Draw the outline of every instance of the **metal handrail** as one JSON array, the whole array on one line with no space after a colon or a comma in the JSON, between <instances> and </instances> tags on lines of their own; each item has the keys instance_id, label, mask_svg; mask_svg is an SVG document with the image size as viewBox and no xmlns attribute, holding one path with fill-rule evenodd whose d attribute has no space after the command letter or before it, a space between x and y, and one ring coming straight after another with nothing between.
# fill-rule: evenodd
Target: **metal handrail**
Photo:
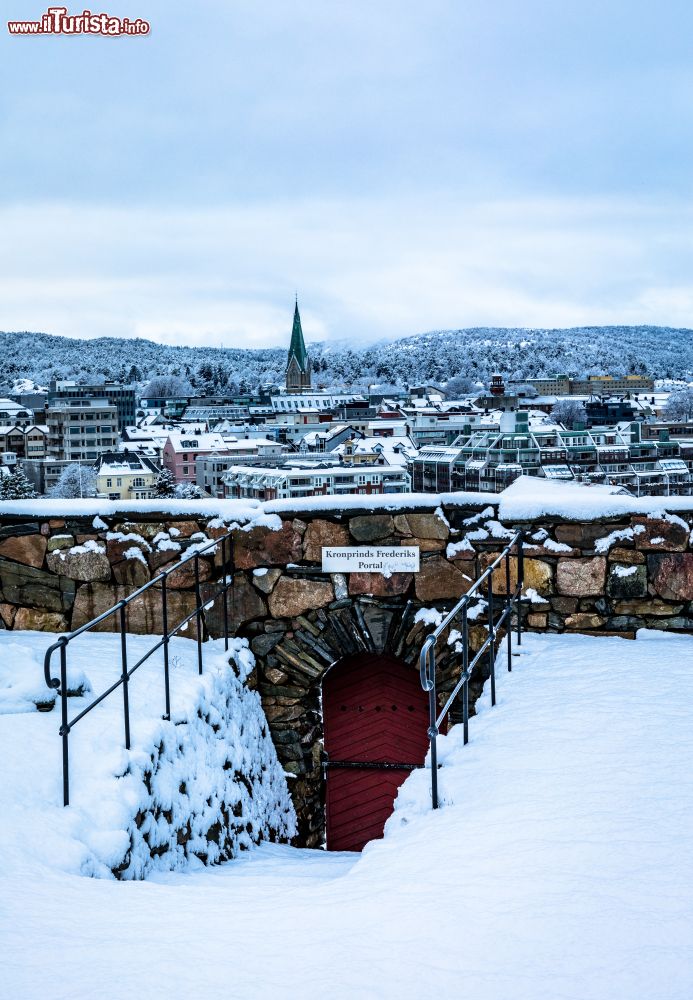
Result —
<instances>
[{"instance_id":1,"label":"metal handrail","mask_svg":"<svg viewBox=\"0 0 693 1000\"><path fill-rule=\"evenodd\" d=\"M462 691L463 733L464 744L468 744L469 716L469 680L475 667L485 652L489 649L489 662L492 706L496 705L495 642L497 631L511 615L514 601L516 610L517 642L521 646L521 624L520 603L524 578L523 532L519 529L499 554L424 641L419 658L421 684L429 699L429 728L432 808L438 809L437 740L441 725L458 696ZM440 636L461 613L461 641L462 668L460 677L441 710L437 707L435 647ZM471 600L483 597L483 584L486 583L487 616L489 635L470 662L468 644L468 609ZM498 596L493 594L493 573L505 560L505 583L504 608L497 621L494 620L495 600ZM510 561L512 550L517 546L517 578L514 590L510 589ZM507 670L512 671L512 627L506 629L507 641Z\"/></svg>"},{"instance_id":2,"label":"metal handrail","mask_svg":"<svg viewBox=\"0 0 693 1000\"><path fill-rule=\"evenodd\" d=\"M198 674L203 674L203 659L202 654L203 628L206 624L204 613L208 605L223 595L223 626L225 650L229 649L228 606L228 591L233 583L232 548L232 533L228 532L184 555L177 561L107 610L77 629L63 635L49 647L44 656L44 677L48 688L59 690L61 701L61 723L59 731L62 741L63 791L64 806L69 805L69 734L75 725L120 686L123 690L124 737L126 750L131 748L129 697L129 680L138 668L163 646L164 654L164 688L165 708L164 719L170 720L169 642L191 619L196 618ZM72 719L68 719L67 696L67 648L70 642L99 625L115 614L119 617L118 630L121 637L121 673L118 679ZM157 584L161 584L162 618L162 636L133 666L128 666L126 616L128 605ZM173 627L169 629L167 578L192 560L194 561L195 608ZM221 585L202 600L199 561L201 556L211 551L216 552L220 544L222 549L221 572ZM56 650L60 650L60 677L53 677L51 673L51 660Z\"/></svg>"}]
</instances>

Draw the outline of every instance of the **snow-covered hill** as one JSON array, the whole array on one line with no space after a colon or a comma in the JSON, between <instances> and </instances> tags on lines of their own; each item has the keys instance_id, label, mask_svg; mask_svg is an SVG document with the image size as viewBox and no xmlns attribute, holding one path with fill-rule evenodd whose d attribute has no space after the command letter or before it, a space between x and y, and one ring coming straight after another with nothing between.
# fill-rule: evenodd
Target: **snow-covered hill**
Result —
<instances>
[{"instance_id":1,"label":"snow-covered hill","mask_svg":"<svg viewBox=\"0 0 693 1000\"><path fill-rule=\"evenodd\" d=\"M568 329L477 328L431 332L361 348L341 344L319 343L309 345L315 384L336 384L415 383L426 380L444 381L459 373L485 381L496 371L519 379L563 372L573 376L595 373L647 373L659 378L680 378L693 374L693 330L662 327L592 327ZM89 381L104 379L145 382L154 375L172 373L189 380L197 392L250 391L263 383L283 382L287 351L283 348L255 350L178 347L142 340L111 338L79 340L36 333L0 333L0 391L24 379L44 385L53 377Z\"/></svg>"}]
</instances>

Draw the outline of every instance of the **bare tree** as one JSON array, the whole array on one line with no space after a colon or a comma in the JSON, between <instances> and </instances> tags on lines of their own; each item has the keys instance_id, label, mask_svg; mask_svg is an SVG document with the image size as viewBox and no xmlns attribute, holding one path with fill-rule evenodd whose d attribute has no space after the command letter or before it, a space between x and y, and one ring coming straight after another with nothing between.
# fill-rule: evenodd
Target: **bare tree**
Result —
<instances>
[{"instance_id":1,"label":"bare tree","mask_svg":"<svg viewBox=\"0 0 693 1000\"><path fill-rule=\"evenodd\" d=\"M666 419L678 421L683 420L690 420L693 416L693 388L687 388L671 393L663 409L663 415Z\"/></svg>"},{"instance_id":2,"label":"bare tree","mask_svg":"<svg viewBox=\"0 0 693 1000\"><path fill-rule=\"evenodd\" d=\"M180 376L172 375L157 375L151 379L142 392L143 397L148 398L174 398L191 395L192 391L192 387L188 381Z\"/></svg>"},{"instance_id":3,"label":"bare tree","mask_svg":"<svg viewBox=\"0 0 693 1000\"><path fill-rule=\"evenodd\" d=\"M450 378L445 385L444 390L446 398L453 399L468 395L474 391L474 383L472 379L463 375L459 374Z\"/></svg>"},{"instance_id":4,"label":"bare tree","mask_svg":"<svg viewBox=\"0 0 693 1000\"><path fill-rule=\"evenodd\" d=\"M50 497L70 499L95 497L96 493L96 476L93 468L89 466L83 466L78 463L72 463L63 470L56 484L49 492Z\"/></svg>"},{"instance_id":5,"label":"bare tree","mask_svg":"<svg viewBox=\"0 0 693 1000\"><path fill-rule=\"evenodd\" d=\"M585 408L583 404L577 400L569 399L560 399L553 407L551 411L551 416L555 422L560 423L567 427L572 427L578 423L587 424L587 416Z\"/></svg>"}]
</instances>

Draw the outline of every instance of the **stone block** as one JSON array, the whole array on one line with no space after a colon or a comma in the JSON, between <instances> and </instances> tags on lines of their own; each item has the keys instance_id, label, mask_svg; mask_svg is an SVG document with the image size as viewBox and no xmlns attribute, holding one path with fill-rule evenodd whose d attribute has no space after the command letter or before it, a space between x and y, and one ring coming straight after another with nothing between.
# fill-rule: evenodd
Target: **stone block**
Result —
<instances>
[{"instance_id":1,"label":"stone block","mask_svg":"<svg viewBox=\"0 0 693 1000\"><path fill-rule=\"evenodd\" d=\"M252 585L265 594L270 594L281 574L281 569L275 568L266 570L259 575L252 574Z\"/></svg>"},{"instance_id":2,"label":"stone block","mask_svg":"<svg viewBox=\"0 0 693 1000\"><path fill-rule=\"evenodd\" d=\"M410 537L399 539L401 546L411 546L418 547L421 553L432 552L442 552L446 546L446 542L442 540L412 536Z\"/></svg>"},{"instance_id":3,"label":"stone block","mask_svg":"<svg viewBox=\"0 0 693 1000\"><path fill-rule=\"evenodd\" d=\"M130 591L137 589L142 586L151 579L151 574L149 568L148 563L138 558L129 558L113 564L113 573L116 583L124 585Z\"/></svg>"},{"instance_id":4,"label":"stone block","mask_svg":"<svg viewBox=\"0 0 693 1000\"><path fill-rule=\"evenodd\" d=\"M565 618L565 627L572 630L595 629L599 628L605 624L606 619L600 615L587 613L576 613Z\"/></svg>"},{"instance_id":5,"label":"stone block","mask_svg":"<svg viewBox=\"0 0 693 1000\"><path fill-rule=\"evenodd\" d=\"M69 610L72 606L75 596L75 584L73 580L23 564L0 559L0 586L5 602L16 605L59 612Z\"/></svg>"},{"instance_id":6,"label":"stone block","mask_svg":"<svg viewBox=\"0 0 693 1000\"><path fill-rule=\"evenodd\" d=\"M50 570L60 576L65 576L75 581L88 582L108 582L111 578L111 566L103 546L96 548L89 548L81 550L56 550L47 554L47 563Z\"/></svg>"},{"instance_id":7,"label":"stone block","mask_svg":"<svg viewBox=\"0 0 693 1000\"><path fill-rule=\"evenodd\" d=\"M591 558L559 560L557 570L557 590L559 594L579 596L600 595L604 592L606 568L606 559L601 556Z\"/></svg>"},{"instance_id":8,"label":"stone block","mask_svg":"<svg viewBox=\"0 0 693 1000\"><path fill-rule=\"evenodd\" d=\"M3 626L7 629L11 629L18 609L13 605L5 603L0 603L0 619Z\"/></svg>"},{"instance_id":9,"label":"stone block","mask_svg":"<svg viewBox=\"0 0 693 1000\"><path fill-rule=\"evenodd\" d=\"M689 529L676 521L671 521L665 518L655 518L633 517L635 548L641 551L684 551L688 548Z\"/></svg>"},{"instance_id":10,"label":"stone block","mask_svg":"<svg viewBox=\"0 0 693 1000\"><path fill-rule=\"evenodd\" d=\"M677 601L693 601L693 553L673 553L651 554L647 556L647 565L650 578L657 594L665 599Z\"/></svg>"},{"instance_id":11,"label":"stone block","mask_svg":"<svg viewBox=\"0 0 693 1000\"><path fill-rule=\"evenodd\" d=\"M380 597L402 595L408 590L412 580L412 573L394 573L387 577L380 573L370 573L358 572L349 574L348 581L349 595L368 595Z\"/></svg>"},{"instance_id":12,"label":"stone block","mask_svg":"<svg viewBox=\"0 0 693 1000\"><path fill-rule=\"evenodd\" d=\"M663 617L669 617L678 615L684 607L682 603L677 604L669 603L652 598L642 600L618 601L614 602L614 610L617 615Z\"/></svg>"},{"instance_id":13,"label":"stone block","mask_svg":"<svg viewBox=\"0 0 693 1000\"><path fill-rule=\"evenodd\" d=\"M609 572L606 591L610 597L621 600L626 600L643 597L647 594L647 571L644 565L624 565L613 563L609 567Z\"/></svg>"},{"instance_id":14,"label":"stone block","mask_svg":"<svg viewBox=\"0 0 693 1000\"><path fill-rule=\"evenodd\" d=\"M48 538L47 543L47 551L50 552L72 548L75 544L75 537L71 534L57 534Z\"/></svg>"},{"instance_id":15,"label":"stone block","mask_svg":"<svg viewBox=\"0 0 693 1000\"><path fill-rule=\"evenodd\" d=\"M352 537L359 542L369 543L379 541L392 535L394 531L394 522L392 516L388 514L361 515L350 519L349 530Z\"/></svg>"},{"instance_id":16,"label":"stone block","mask_svg":"<svg viewBox=\"0 0 693 1000\"><path fill-rule=\"evenodd\" d=\"M623 547L617 547L610 550L608 554L608 561L631 565L640 565L645 563L645 557L642 552Z\"/></svg>"},{"instance_id":17,"label":"stone block","mask_svg":"<svg viewBox=\"0 0 693 1000\"><path fill-rule=\"evenodd\" d=\"M552 593L553 585L553 572L551 564L542 560L524 558L524 590L532 589L542 596ZM507 586L505 560L496 569L493 574L493 592L498 595L504 595L508 593ZM518 573L518 560L516 556L510 556L510 593L514 592L517 585ZM480 574L498 557L499 552L487 552L480 555Z\"/></svg>"},{"instance_id":18,"label":"stone block","mask_svg":"<svg viewBox=\"0 0 693 1000\"><path fill-rule=\"evenodd\" d=\"M276 617L295 617L306 611L321 608L334 601L334 593L331 583L324 581L297 579L283 576L277 583L269 598L270 613Z\"/></svg>"},{"instance_id":19,"label":"stone block","mask_svg":"<svg viewBox=\"0 0 693 1000\"><path fill-rule=\"evenodd\" d=\"M576 598L555 596L551 598L550 603L553 610L559 614L572 614L578 609L578 599Z\"/></svg>"},{"instance_id":20,"label":"stone block","mask_svg":"<svg viewBox=\"0 0 693 1000\"><path fill-rule=\"evenodd\" d=\"M272 566L285 566L289 563L297 563L301 561L303 553L301 536L290 521L283 521L281 529L275 530L265 527L257 527L247 531L240 530L235 533L233 541L234 553L234 564L237 569L249 569Z\"/></svg>"},{"instance_id":21,"label":"stone block","mask_svg":"<svg viewBox=\"0 0 693 1000\"><path fill-rule=\"evenodd\" d=\"M58 612L47 611L31 608L21 607L17 609L13 627L17 630L27 630L51 632L65 632L68 628L67 616Z\"/></svg>"},{"instance_id":22,"label":"stone block","mask_svg":"<svg viewBox=\"0 0 693 1000\"><path fill-rule=\"evenodd\" d=\"M250 644L254 655L263 657L270 653L282 638L282 633L263 633L253 638ZM274 679L268 675L268 670L272 668L266 668L265 673L272 683L281 683L281 681ZM285 673L284 677L289 677ZM283 673L281 670L277 672Z\"/></svg>"},{"instance_id":23,"label":"stone block","mask_svg":"<svg viewBox=\"0 0 693 1000\"><path fill-rule=\"evenodd\" d=\"M194 587L196 579L195 570L195 560L192 556L184 562L181 566L173 570L167 577L167 581L166 585L169 590L186 590ZM201 556L198 560L199 564L199 581L203 582L209 579L212 574L212 566L210 560ZM160 583L154 586L160 586Z\"/></svg>"},{"instance_id":24,"label":"stone block","mask_svg":"<svg viewBox=\"0 0 693 1000\"><path fill-rule=\"evenodd\" d=\"M419 573L415 575L415 591L418 600L424 602L448 599L459 599L469 588L472 581L458 568L440 556L422 561Z\"/></svg>"},{"instance_id":25,"label":"stone block","mask_svg":"<svg viewBox=\"0 0 693 1000\"><path fill-rule=\"evenodd\" d=\"M127 521L113 524L112 533L133 534L138 535L150 543L157 534L168 532L170 527L178 522L165 522L161 521L141 522L133 522ZM199 530L197 526L194 530Z\"/></svg>"},{"instance_id":26,"label":"stone block","mask_svg":"<svg viewBox=\"0 0 693 1000\"><path fill-rule=\"evenodd\" d=\"M547 627L548 615L540 613L531 613L527 615L526 622L527 626L531 628L536 628L543 629Z\"/></svg>"},{"instance_id":27,"label":"stone block","mask_svg":"<svg viewBox=\"0 0 693 1000\"><path fill-rule=\"evenodd\" d=\"M591 550L598 539L606 537L614 530L627 526L626 524L620 525L607 525L597 522L595 523L576 523L560 524L556 526L555 531L557 540L572 547Z\"/></svg>"},{"instance_id":28,"label":"stone block","mask_svg":"<svg viewBox=\"0 0 693 1000\"><path fill-rule=\"evenodd\" d=\"M228 589L226 601L228 635L233 636L243 624L266 616L267 608L264 599L252 586L245 574L235 575L233 585ZM204 605L204 621L210 635L215 638L223 637L224 633L224 602L223 593L219 592L220 581L203 583L201 587L201 594Z\"/></svg>"},{"instance_id":29,"label":"stone block","mask_svg":"<svg viewBox=\"0 0 693 1000\"><path fill-rule=\"evenodd\" d=\"M349 545L349 532L346 525L324 520L318 519L310 522L305 530L303 537L303 557L307 562L321 563L323 546L333 547Z\"/></svg>"},{"instance_id":30,"label":"stone block","mask_svg":"<svg viewBox=\"0 0 693 1000\"><path fill-rule=\"evenodd\" d=\"M105 583L93 582L80 585L75 599L71 625L73 630L97 617L128 596L128 588ZM161 589L152 588L128 604L126 614L127 631L137 634L162 635L163 629ZM195 598L193 594L177 591L167 594L168 624L170 630L195 610ZM101 632L118 632L119 615L117 611L93 630ZM178 633L181 638L196 639L196 621L193 617L185 630Z\"/></svg>"},{"instance_id":31,"label":"stone block","mask_svg":"<svg viewBox=\"0 0 693 1000\"><path fill-rule=\"evenodd\" d=\"M35 522L28 522L24 523L14 523L0 525L0 539L15 537L40 533L39 525Z\"/></svg>"},{"instance_id":32,"label":"stone block","mask_svg":"<svg viewBox=\"0 0 693 1000\"><path fill-rule=\"evenodd\" d=\"M165 528L171 535L171 537L178 540L189 538L201 530L198 520L174 520L166 523ZM145 526L138 524L132 527L140 529Z\"/></svg>"},{"instance_id":33,"label":"stone block","mask_svg":"<svg viewBox=\"0 0 693 1000\"><path fill-rule=\"evenodd\" d=\"M40 534L30 534L21 536L11 537L0 542L0 556L5 558L37 568L42 567L46 549L46 538Z\"/></svg>"},{"instance_id":34,"label":"stone block","mask_svg":"<svg viewBox=\"0 0 693 1000\"><path fill-rule=\"evenodd\" d=\"M397 531L406 536L412 536L419 539L434 540L446 543L450 534L448 524L434 513L409 513L405 515L398 515L393 522Z\"/></svg>"}]
</instances>

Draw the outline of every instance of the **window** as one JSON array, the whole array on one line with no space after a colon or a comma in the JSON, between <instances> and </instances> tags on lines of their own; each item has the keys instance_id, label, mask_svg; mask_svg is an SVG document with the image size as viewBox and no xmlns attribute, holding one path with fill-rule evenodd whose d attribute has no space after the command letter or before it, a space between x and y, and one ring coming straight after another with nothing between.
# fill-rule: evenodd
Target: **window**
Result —
<instances>
[{"instance_id":1,"label":"window","mask_svg":"<svg viewBox=\"0 0 693 1000\"><path fill-rule=\"evenodd\" d=\"M119 487L122 486L122 478L120 477L118 477L116 481L116 485Z\"/></svg>"},{"instance_id":2,"label":"window","mask_svg":"<svg viewBox=\"0 0 693 1000\"><path fill-rule=\"evenodd\" d=\"M111 478L107 478L106 483L107 488L113 487L112 486L112 480Z\"/></svg>"}]
</instances>

